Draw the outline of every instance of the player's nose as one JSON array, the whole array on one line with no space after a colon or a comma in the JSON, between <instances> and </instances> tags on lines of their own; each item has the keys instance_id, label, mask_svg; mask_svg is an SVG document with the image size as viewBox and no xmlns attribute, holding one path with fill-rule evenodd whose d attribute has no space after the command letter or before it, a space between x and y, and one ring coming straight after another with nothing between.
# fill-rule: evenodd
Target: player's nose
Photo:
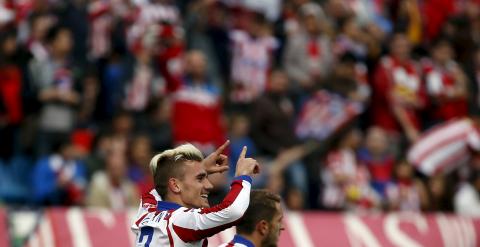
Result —
<instances>
[{"instance_id":1,"label":"player's nose","mask_svg":"<svg viewBox=\"0 0 480 247\"><path fill-rule=\"evenodd\" d=\"M207 178L206 181L204 185L204 188L209 191L213 189L213 185Z\"/></svg>"}]
</instances>

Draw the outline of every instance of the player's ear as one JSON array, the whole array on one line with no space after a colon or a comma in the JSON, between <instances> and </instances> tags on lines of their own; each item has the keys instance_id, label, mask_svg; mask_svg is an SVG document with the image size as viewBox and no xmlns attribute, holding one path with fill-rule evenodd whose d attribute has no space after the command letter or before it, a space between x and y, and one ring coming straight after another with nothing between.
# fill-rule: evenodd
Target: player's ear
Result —
<instances>
[{"instance_id":1,"label":"player's ear","mask_svg":"<svg viewBox=\"0 0 480 247\"><path fill-rule=\"evenodd\" d=\"M269 225L267 221L263 220L262 220L258 222L256 226L257 231L263 236L267 236L269 232Z\"/></svg>"},{"instance_id":2,"label":"player's ear","mask_svg":"<svg viewBox=\"0 0 480 247\"><path fill-rule=\"evenodd\" d=\"M168 182L168 186L169 190L170 190L175 193L179 193L181 191L180 187L178 183L178 180L174 178L169 178Z\"/></svg>"}]
</instances>

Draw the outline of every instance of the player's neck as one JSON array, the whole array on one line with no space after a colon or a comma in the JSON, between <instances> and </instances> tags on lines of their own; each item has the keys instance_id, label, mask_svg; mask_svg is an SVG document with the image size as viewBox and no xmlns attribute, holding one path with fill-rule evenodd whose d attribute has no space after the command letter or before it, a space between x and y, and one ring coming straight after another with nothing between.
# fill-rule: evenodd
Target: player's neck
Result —
<instances>
[{"instance_id":1,"label":"player's neck","mask_svg":"<svg viewBox=\"0 0 480 247\"><path fill-rule=\"evenodd\" d=\"M166 194L165 201L166 201L175 203L183 207L188 207L181 199L179 196L175 195L169 195L171 194L167 195Z\"/></svg>"}]
</instances>

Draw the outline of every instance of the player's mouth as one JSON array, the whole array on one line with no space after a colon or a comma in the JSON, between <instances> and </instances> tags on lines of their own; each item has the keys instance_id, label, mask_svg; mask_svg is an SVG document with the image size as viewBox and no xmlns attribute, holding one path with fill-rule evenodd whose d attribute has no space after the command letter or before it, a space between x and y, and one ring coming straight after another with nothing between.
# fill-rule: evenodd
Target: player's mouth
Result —
<instances>
[{"instance_id":1,"label":"player's mouth","mask_svg":"<svg viewBox=\"0 0 480 247\"><path fill-rule=\"evenodd\" d=\"M208 194L201 194L201 197L205 199L208 199Z\"/></svg>"}]
</instances>

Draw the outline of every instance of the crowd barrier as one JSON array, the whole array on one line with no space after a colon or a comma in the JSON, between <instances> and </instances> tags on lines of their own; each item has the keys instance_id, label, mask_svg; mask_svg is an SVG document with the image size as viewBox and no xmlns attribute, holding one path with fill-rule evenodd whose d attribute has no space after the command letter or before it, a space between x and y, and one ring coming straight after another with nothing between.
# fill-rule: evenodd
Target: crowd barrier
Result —
<instances>
[{"instance_id":1,"label":"crowd barrier","mask_svg":"<svg viewBox=\"0 0 480 247\"><path fill-rule=\"evenodd\" d=\"M480 219L468 218L447 214L426 214L400 213L365 215L317 212L306 212L300 213L286 212L284 219L285 230L281 234L279 247L298 246L304 247L321 246L370 246L375 247L386 246L449 246L461 247L466 246L480 246ZM44 211L36 220L27 240L21 245L31 247L84 247L107 246L125 247L134 246L135 237L130 230L131 219L135 216L135 211L121 212L113 212L106 210L88 210L77 208L51 208ZM13 214L8 214L0 209L0 246L9 246L9 240L13 237L8 235L8 227L20 226L26 222L25 214L20 218ZM217 246L232 239L235 229L229 229L209 238L209 246Z\"/></svg>"}]
</instances>

